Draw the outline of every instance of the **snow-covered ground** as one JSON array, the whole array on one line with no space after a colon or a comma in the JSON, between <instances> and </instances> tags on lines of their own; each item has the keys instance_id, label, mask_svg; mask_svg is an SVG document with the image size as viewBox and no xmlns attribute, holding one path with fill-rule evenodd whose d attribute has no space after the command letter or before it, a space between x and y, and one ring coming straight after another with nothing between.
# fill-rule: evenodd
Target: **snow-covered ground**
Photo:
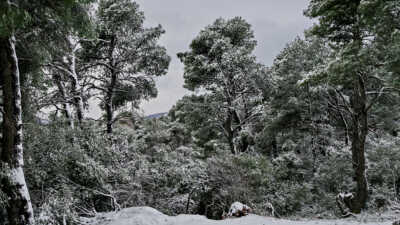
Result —
<instances>
[{"instance_id":1,"label":"snow-covered ground","mask_svg":"<svg viewBox=\"0 0 400 225\"><path fill-rule=\"evenodd\" d=\"M195 215L190 215L168 216L150 207L136 207L132 208L129 208L116 212L101 214L94 219L87 220L85 221L87 225L357 225L361 224L370 225L392 225L392 221L380 222L369 222L365 223L355 219L331 220L316 220L294 221L254 215L249 215L245 217L237 218L233 218L217 221L208 219L203 216Z\"/></svg>"}]
</instances>

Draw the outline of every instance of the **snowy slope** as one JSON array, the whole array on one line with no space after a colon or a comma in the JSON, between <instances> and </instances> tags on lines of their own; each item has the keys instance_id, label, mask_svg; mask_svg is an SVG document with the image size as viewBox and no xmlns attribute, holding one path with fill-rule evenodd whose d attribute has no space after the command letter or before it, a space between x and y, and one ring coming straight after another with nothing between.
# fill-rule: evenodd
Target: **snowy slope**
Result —
<instances>
[{"instance_id":1,"label":"snowy slope","mask_svg":"<svg viewBox=\"0 0 400 225\"><path fill-rule=\"evenodd\" d=\"M240 218L235 218L218 221L208 219L203 216L195 215L180 215L175 217L167 216L150 207L136 207L120 210L122 211L98 215L100 216L95 219L85 221L87 225L357 225L361 224L370 225L391 225L393 222L379 222L363 223L353 220L321 220L299 221L292 221L267 217L252 215Z\"/></svg>"}]
</instances>

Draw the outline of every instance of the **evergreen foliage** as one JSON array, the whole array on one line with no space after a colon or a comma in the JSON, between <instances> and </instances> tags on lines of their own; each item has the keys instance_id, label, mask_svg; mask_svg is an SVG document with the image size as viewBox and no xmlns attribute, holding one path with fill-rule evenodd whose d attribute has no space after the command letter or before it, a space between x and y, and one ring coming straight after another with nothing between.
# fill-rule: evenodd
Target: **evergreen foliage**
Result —
<instances>
[{"instance_id":1,"label":"evergreen foliage","mask_svg":"<svg viewBox=\"0 0 400 225\"><path fill-rule=\"evenodd\" d=\"M341 217L364 211L371 213L394 210L400 203L400 31L400 5L398 0L311 0L305 14L320 21L306 32L304 38L296 38L279 53L270 68L258 62L254 54L257 43L251 25L241 17L226 19L220 18L196 34L187 51L177 54L184 67L184 87L193 92L179 100L167 114L156 118L145 117L136 111L141 101L156 97L157 91L154 78L166 74L171 59L158 41L165 31L161 26L146 28L144 14L136 2L128 0L72 1L36 1L10 0L0 3L0 116L2 127L0 159L0 225L33 224L33 214L36 224L81 224L81 217L92 217L101 212L115 211L131 206L151 206L169 215L200 214L215 219L223 219L233 202L239 201L251 207L254 213L279 217ZM96 120L85 117L85 113L97 98L105 116ZM30 197L34 210L29 209ZM23 170L24 176L14 176ZM20 181L26 176L26 185Z\"/></svg>"}]
</instances>

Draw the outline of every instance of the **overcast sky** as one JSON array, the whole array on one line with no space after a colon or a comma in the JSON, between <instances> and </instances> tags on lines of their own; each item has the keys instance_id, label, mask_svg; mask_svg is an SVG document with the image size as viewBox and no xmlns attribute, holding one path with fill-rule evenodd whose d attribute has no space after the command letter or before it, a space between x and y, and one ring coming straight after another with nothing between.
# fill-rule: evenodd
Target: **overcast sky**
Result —
<instances>
[{"instance_id":1,"label":"overcast sky","mask_svg":"<svg viewBox=\"0 0 400 225\"><path fill-rule=\"evenodd\" d=\"M166 112L173 106L176 101L189 92L182 87L183 83L183 66L175 55L179 52L186 51L192 39L198 34L201 29L210 24L220 17L228 19L237 16L241 16L252 25L258 44L255 53L258 58L259 62L269 66L275 57L285 45L312 25L312 21L303 16L303 10L307 7L309 0L137 0L146 17L145 26L155 26L161 23L166 32L159 42L167 48L168 53L172 58L168 74L157 79L158 97L142 104L142 109L146 115L161 112Z\"/></svg>"}]
</instances>

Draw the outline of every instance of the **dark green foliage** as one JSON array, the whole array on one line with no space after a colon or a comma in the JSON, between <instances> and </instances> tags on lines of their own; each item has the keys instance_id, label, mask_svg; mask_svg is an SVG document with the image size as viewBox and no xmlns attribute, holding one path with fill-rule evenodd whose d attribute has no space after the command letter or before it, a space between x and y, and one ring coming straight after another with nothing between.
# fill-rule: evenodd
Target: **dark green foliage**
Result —
<instances>
[{"instance_id":1,"label":"dark green foliage","mask_svg":"<svg viewBox=\"0 0 400 225\"><path fill-rule=\"evenodd\" d=\"M256 43L251 26L243 19L239 17L235 17L226 21L221 18L216 20L213 24L208 26L197 35L190 45L190 51L177 54L184 65L184 78L185 82L184 87L192 91L197 90L205 90L204 96L208 105L209 113L211 113L212 117L207 118L219 131L226 141L232 154L236 154L240 152L248 151L252 146L239 136L243 130L252 136L252 127L260 113L258 106L260 100L259 93L261 88L255 84L257 80L261 80L266 74L267 69L261 64L256 62L256 58L253 53Z\"/></svg>"},{"instance_id":2,"label":"dark green foliage","mask_svg":"<svg viewBox=\"0 0 400 225\"><path fill-rule=\"evenodd\" d=\"M350 42L354 38L352 35L354 27L353 26L354 24L358 24L358 15L360 0L312 0L309 5L309 8L305 12L306 15L312 18L319 18L319 24L313 28L313 33L322 36L326 36L331 40L339 42Z\"/></svg>"},{"instance_id":3,"label":"dark green foliage","mask_svg":"<svg viewBox=\"0 0 400 225\"><path fill-rule=\"evenodd\" d=\"M157 93L155 86L154 76L166 75L171 58L167 54L166 50L163 46L159 45L158 41L165 32L161 25L149 28L144 28L144 13L139 10L139 5L135 2L127 0L122 1L112 0L101 0L96 12L96 18L95 39L82 42L83 50L82 59L89 62L91 72L95 72L98 76L91 76L90 89L98 90L97 94L101 100L100 105L105 112L108 133L112 134L112 126L115 121L114 114L116 110L130 103L134 103L131 105L137 107L141 101L156 97Z\"/></svg>"},{"instance_id":4,"label":"dark green foliage","mask_svg":"<svg viewBox=\"0 0 400 225\"><path fill-rule=\"evenodd\" d=\"M375 23L392 17L391 13L399 10L394 8L391 12L386 11L387 7L394 6L392 1L370 1L312 0L305 13L308 17L318 19L320 23L313 27L310 33L329 41L334 48L336 56L331 62L324 66L326 71L318 72L319 78L315 79L319 84L329 82L335 90L339 107L333 107L337 114L341 114L342 120L346 126L345 130L350 136L354 174L354 179L356 187L353 192L355 196L346 204L351 213L359 213L366 208L369 194L366 171L367 170L366 159L367 150L366 145L371 125L370 118L374 118L374 108L382 102L384 98L390 96L394 91L393 73L385 68L384 64L391 60L385 60L386 51L382 51L384 47L392 46L387 37L397 32L393 31L394 20L387 25ZM382 35L381 30L378 26L386 26L387 35ZM380 14L385 10L388 15ZM342 210L343 215L347 213Z\"/></svg>"},{"instance_id":5,"label":"dark green foliage","mask_svg":"<svg viewBox=\"0 0 400 225\"><path fill-rule=\"evenodd\" d=\"M170 110L169 115L173 121L182 124L186 127L188 135L195 139L194 141L197 145L201 147L205 147L205 152L213 151L211 142L220 138L222 135L219 130L218 123L215 118L210 118L211 113L213 109L208 95L202 95L200 96L192 95L190 96L186 96L179 100L175 106Z\"/></svg>"},{"instance_id":6,"label":"dark green foliage","mask_svg":"<svg viewBox=\"0 0 400 225\"><path fill-rule=\"evenodd\" d=\"M249 55L254 49L256 45L253 32L250 25L243 19L239 17L236 17L230 20L218 19L211 25L207 27L194 39L190 45L191 52L179 53L178 56L185 65L185 87L192 90L202 87L208 88L214 84L222 86L221 78L218 74L223 70L228 73L238 67L244 70L251 65L245 65L252 60ZM233 65L229 65L226 59L232 54L243 54L237 57L237 61L232 61ZM232 76L234 80L237 72L237 70L228 76Z\"/></svg>"},{"instance_id":7,"label":"dark green foliage","mask_svg":"<svg viewBox=\"0 0 400 225\"><path fill-rule=\"evenodd\" d=\"M145 18L137 3L129 0L100 0L94 24L89 15L89 1L20 1L15 7L0 3L0 37L7 36L15 32L21 77L24 121L25 172L38 224L78 224L79 217L93 216L98 212L105 212L133 206L150 206L170 215L188 213L201 214L213 219L221 219L233 202L239 201L250 206L256 214L279 216L328 217L340 216L335 200L337 193L359 191L355 185L353 148L360 123L354 123L359 115L366 114L365 139L365 172L368 183L368 202L362 207L369 211L387 210L400 202L400 124L399 107L400 69L399 1L391 0L362 1L338 0L312 0L305 14L310 17L319 19L319 23L306 33L306 39L297 38L283 49L269 69L257 62L253 52L256 46L256 41L250 24L240 17L226 20L221 18L203 29L192 41L187 52L177 54L184 65L185 88L198 93L182 97L164 118L146 119L136 113L123 111L128 102L138 109L141 100L156 97L157 93L154 77L166 74L171 59L157 42L165 31L160 26L144 28ZM78 36L82 48L76 53L78 73L85 90L85 98L94 95L100 96L102 109L107 109L109 126L113 125L115 129L112 135L105 135L99 122L87 119L76 129L67 126L58 113L49 113L49 120L38 120L36 115L43 107L53 104L44 100L58 95L49 95L55 86L42 74L43 62L63 59L68 49L65 42L68 35ZM0 190L0 224L5 213L6 196ZM366 96L363 106L357 105L357 95L363 91ZM0 169L0 179L8 172L4 169Z\"/></svg>"},{"instance_id":8,"label":"dark green foliage","mask_svg":"<svg viewBox=\"0 0 400 225\"><path fill-rule=\"evenodd\" d=\"M132 102L137 109L142 99L148 99L153 98L157 96L157 91L154 80L142 79L139 77L136 82L137 88L133 87L132 86L132 85L121 83L117 83L116 88L115 94L113 97L113 101L114 107L119 108L126 105L126 102Z\"/></svg>"}]
</instances>

